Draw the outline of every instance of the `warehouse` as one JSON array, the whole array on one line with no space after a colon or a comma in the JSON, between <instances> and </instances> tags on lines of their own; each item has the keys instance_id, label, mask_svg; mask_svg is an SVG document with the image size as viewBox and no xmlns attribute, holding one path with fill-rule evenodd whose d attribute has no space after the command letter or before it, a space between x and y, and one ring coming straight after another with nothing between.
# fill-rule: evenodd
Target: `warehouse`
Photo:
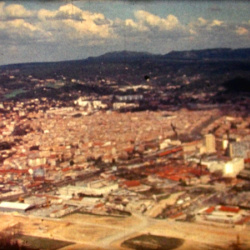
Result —
<instances>
[{"instance_id":1,"label":"warehouse","mask_svg":"<svg viewBox=\"0 0 250 250\"><path fill-rule=\"evenodd\" d=\"M0 211L5 212L15 212L24 213L28 210L32 208L33 206L29 204L20 203L16 202L1 202L0 205Z\"/></svg>"},{"instance_id":2,"label":"warehouse","mask_svg":"<svg viewBox=\"0 0 250 250\"><path fill-rule=\"evenodd\" d=\"M198 215L201 215L205 220L217 222L226 223L232 223L230 224L236 223L242 219L242 214L239 208L237 207L232 207L222 206L218 205L220 206L216 206L208 207L203 209L198 212Z\"/></svg>"}]
</instances>

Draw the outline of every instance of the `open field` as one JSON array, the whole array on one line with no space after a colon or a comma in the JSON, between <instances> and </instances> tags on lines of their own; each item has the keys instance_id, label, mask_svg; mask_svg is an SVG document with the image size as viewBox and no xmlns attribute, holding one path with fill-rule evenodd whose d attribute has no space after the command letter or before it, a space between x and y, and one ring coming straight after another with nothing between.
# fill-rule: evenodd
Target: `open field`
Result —
<instances>
[{"instance_id":1,"label":"open field","mask_svg":"<svg viewBox=\"0 0 250 250\"><path fill-rule=\"evenodd\" d=\"M123 246L134 249L157 249L161 250L168 249L174 249L180 246L184 243L184 240L176 238L166 237L159 236L146 234L144 234L133 238L132 238L123 242L122 245Z\"/></svg>"},{"instance_id":2,"label":"open field","mask_svg":"<svg viewBox=\"0 0 250 250\"><path fill-rule=\"evenodd\" d=\"M177 249L233 249L232 245L236 243L238 234L240 239L241 249L249 249L250 243L249 234L250 230L249 226L243 227L237 227L218 225L217 227L210 225L204 225L196 223L179 222L171 220L158 220L135 214L129 217L120 218L103 216L99 216L84 214L73 214L61 219L46 219L31 217L27 217L15 214L5 214L1 213L0 218L1 222L0 229L1 230L18 225L21 234L30 236L39 237L68 242L74 242L76 245L62 246L62 250L77 249L129 249L120 245L125 241L143 234L146 235L154 235L164 237L177 238L184 241L183 245L179 245Z\"/></svg>"},{"instance_id":3,"label":"open field","mask_svg":"<svg viewBox=\"0 0 250 250\"><path fill-rule=\"evenodd\" d=\"M64 221L75 223L79 223L81 222L93 224L93 223L98 225L101 226L109 227L109 226L113 227L116 226L122 228L126 227L131 225L131 223L136 223L137 219L132 216L124 217L115 217L109 216L93 215L89 214L75 213L64 217L63 220Z\"/></svg>"},{"instance_id":4,"label":"open field","mask_svg":"<svg viewBox=\"0 0 250 250\"><path fill-rule=\"evenodd\" d=\"M16 239L17 238L20 241L24 242L25 246L26 246L32 249L49 250L53 250L60 249L64 247L72 244L73 243L63 241L55 240L47 238L36 237L32 236L24 235L17 235Z\"/></svg>"}]
</instances>

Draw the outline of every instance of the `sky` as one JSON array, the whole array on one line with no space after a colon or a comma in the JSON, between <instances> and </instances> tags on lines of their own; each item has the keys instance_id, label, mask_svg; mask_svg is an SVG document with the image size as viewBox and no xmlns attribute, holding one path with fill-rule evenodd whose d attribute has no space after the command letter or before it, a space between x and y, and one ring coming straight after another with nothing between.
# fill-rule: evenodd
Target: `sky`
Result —
<instances>
[{"instance_id":1,"label":"sky","mask_svg":"<svg viewBox=\"0 0 250 250\"><path fill-rule=\"evenodd\" d=\"M27 62L41 62L83 59L92 56L97 56L108 52L124 50L135 51L143 51L156 54L165 54L171 51L190 50L213 48L243 48L250 47L250 2L242 0L235 1L195 0L122 0L46 0L22 0L0 1L0 65Z\"/></svg>"}]
</instances>

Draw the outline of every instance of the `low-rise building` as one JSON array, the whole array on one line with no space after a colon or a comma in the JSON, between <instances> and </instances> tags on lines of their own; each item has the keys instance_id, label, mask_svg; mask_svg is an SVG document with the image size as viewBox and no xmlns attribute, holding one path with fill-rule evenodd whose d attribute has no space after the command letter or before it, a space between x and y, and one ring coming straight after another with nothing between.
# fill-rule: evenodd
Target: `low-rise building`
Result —
<instances>
[{"instance_id":1,"label":"low-rise building","mask_svg":"<svg viewBox=\"0 0 250 250\"><path fill-rule=\"evenodd\" d=\"M218 206L211 206L213 207L208 207L203 209L198 212L198 215L201 215L205 220L223 223L231 223L229 224L235 223L241 220L242 218L242 214L240 213L240 209L237 207Z\"/></svg>"},{"instance_id":2,"label":"low-rise building","mask_svg":"<svg viewBox=\"0 0 250 250\"><path fill-rule=\"evenodd\" d=\"M228 177L236 177L236 176L240 171L244 169L244 159L242 158L234 158L234 159L226 161L222 160L215 160L217 159L211 160L202 160L202 164L205 165L206 165L210 172L222 171L223 175L223 176Z\"/></svg>"},{"instance_id":3,"label":"low-rise building","mask_svg":"<svg viewBox=\"0 0 250 250\"><path fill-rule=\"evenodd\" d=\"M232 157L237 157L248 158L249 155L250 157L250 141L239 141L241 142L236 142L230 143L229 148L229 156Z\"/></svg>"},{"instance_id":4,"label":"low-rise building","mask_svg":"<svg viewBox=\"0 0 250 250\"><path fill-rule=\"evenodd\" d=\"M21 203L15 202L5 202L5 201L0 203L0 211L7 212L14 212L25 213L27 210L32 208L32 205L28 204Z\"/></svg>"},{"instance_id":5,"label":"low-rise building","mask_svg":"<svg viewBox=\"0 0 250 250\"><path fill-rule=\"evenodd\" d=\"M87 185L81 186L71 186L71 185L64 187L60 188L59 192L61 195L68 196L74 196L80 194L90 195L97 196L105 195L119 188L118 184L116 183L106 183L108 182L98 180L98 181L88 183Z\"/></svg>"}]
</instances>

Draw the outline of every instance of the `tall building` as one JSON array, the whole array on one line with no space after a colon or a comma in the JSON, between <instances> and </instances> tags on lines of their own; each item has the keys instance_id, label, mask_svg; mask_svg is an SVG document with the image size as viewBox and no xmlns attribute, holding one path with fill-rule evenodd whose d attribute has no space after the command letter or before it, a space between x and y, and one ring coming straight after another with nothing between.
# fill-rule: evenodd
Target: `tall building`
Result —
<instances>
[{"instance_id":1,"label":"tall building","mask_svg":"<svg viewBox=\"0 0 250 250\"><path fill-rule=\"evenodd\" d=\"M206 149L206 151L208 154L216 152L216 149L215 144L216 146L215 140L215 136L212 134L208 134L204 136L204 142Z\"/></svg>"}]
</instances>

